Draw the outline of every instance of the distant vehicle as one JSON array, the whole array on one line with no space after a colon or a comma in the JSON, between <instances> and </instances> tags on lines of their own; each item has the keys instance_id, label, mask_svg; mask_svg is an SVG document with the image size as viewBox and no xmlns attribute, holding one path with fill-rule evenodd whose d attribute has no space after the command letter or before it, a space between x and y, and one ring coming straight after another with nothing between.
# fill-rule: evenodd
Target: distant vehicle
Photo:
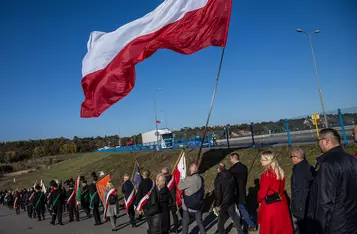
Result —
<instances>
[{"instance_id":1,"label":"distant vehicle","mask_svg":"<svg viewBox=\"0 0 357 234\"><path fill-rule=\"evenodd\" d=\"M159 129L158 131L158 135L157 137L156 130L154 130L144 133L142 133L142 140L143 146L156 146L158 141L159 141L159 144L162 149L171 148L172 148L173 142L173 136L172 132L168 129Z\"/></svg>"}]
</instances>

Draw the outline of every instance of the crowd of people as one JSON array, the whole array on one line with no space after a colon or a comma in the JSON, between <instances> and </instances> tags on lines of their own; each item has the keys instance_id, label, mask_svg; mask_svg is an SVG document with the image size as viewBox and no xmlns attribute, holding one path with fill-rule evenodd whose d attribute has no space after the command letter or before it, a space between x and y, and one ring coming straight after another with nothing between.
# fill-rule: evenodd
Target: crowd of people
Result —
<instances>
[{"instance_id":1,"label":"crowd of people","mask_svg":"<svg viewBox=\"0 0 357 234\"><path fill-rule=\"evenodd\" d=\"M218 164L216 177L214 181L214 213L218 216L217 233L225 234L225 223L230 216L234 227L238 234L257 230L259 225L259 234L290 234L295 233L306 234L353 234L357 232L357 158L345 152L342 146L339 133L333 129L324 129L319 132L318 144L323 154L316 159L317 163L313 168L306 159L306 153L300 148L293 148L289 154L293 164L291 182L291 200L289 205L285 187L286 179L284 171L280 165L276 154L271 150L263 151L260 155L260 162L264 170L260 179L259 189L256 199L259 204L257 220L253 220L246 208L246 189L248 174L248 168L241 162L238 153L229 154L232 165L229 170L223 162ZM201 234L206 233L202 218L202 211L205 195L205 180L199 173L197 164L193 164L189 166L188 176L181 180L177 186L172 186L173 176L169 172L169 168L162 168L161 173L155 177L155 181L151 178L150 171L146 170L141 173L142 181L136 190L127 173L123 178L122 191L124 198L124 207L133 229L136 223L144 214L148 227L147 234L160 234L177 233L180 227L178 215L182 217L182 225L181 230L183 234L188 234L190 221L195 220ZM15 210L16 214L20 214L20 209L27 211L29 218L45 219L46 209L52 218L51 225L62 224L62 212L67 208L69 215L69 222L79 221L79 206L83 208L85 215L90 219L92 210L95 225L99 225L109 220L113 231L117 230L116 220L119 213L119 198L113 184L109 181L106 188L103 204L103 220L99 211L101 203L96 186L98 178L95 173L91 173L93 179L89 185L84 177L80 178L81 184L80 202L73 196L75 184L73 179L66 182L67 189L55 181L50 181L51 189L45 194L42 187L38 184L33 188L16 191L6 191L1 193L0 201L3 205ZM182 204L177 204L177 189L182 192ZM357 144L357 125L353 130L354 139Z\"/></svg>"}]
</instances>

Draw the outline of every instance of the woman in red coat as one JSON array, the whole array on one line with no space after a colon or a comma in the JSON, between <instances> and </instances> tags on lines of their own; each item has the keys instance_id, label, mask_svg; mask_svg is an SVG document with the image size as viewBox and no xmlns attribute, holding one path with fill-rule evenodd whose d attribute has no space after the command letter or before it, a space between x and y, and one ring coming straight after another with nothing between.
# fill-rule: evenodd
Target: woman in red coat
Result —
<instances>
[{"instance_id":1,"label":"woman in red coat","mask_svg":"<svg viewBox=\"0 0 357 234\"><path fill-rule=\"evenodd\" d=\"M262 165L265 169L261 176L260 185L260 189L258 193L258 201L260 204L258 215L259 233L262 234L293 234L293 230L291 218L289 211L286 197L284 193L285 183L284 172L280 166L277 159L275 154L271 151L264 151L261 155L260 161ZM265 199L267 195L271 195L278 192L280 194L281 200L267 205Z\"/></svg>"}]
</instances>

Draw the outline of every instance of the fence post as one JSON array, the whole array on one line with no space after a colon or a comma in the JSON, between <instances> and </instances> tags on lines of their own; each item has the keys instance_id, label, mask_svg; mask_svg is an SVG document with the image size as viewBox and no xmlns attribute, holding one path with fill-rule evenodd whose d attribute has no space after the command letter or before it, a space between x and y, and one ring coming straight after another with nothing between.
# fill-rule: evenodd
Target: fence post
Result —
<instances>
[{"instance_id":1,"label":"fence post","mask_svg":"<svg viewBox=\"0 0 357 234\"><path fill-rule=\"evenodd\" d=\"M252 147L255 148L254 132L253 127L253 121L250 126L251 135L252 139Z\"/></svg>"},{"instance_id":2,"label":"fence post","mask_svg":"<svg viewBox=\"0 0 357 234\"><path fill-rule=\"evenodd\" d=\"M227 125L224 129L225 129L225 134L227 143L228 149L230 148L229 139L229 129Z\"/></svg>"},{"instance_id":3,"label":"fence post","mask_svg":"<svg viewBox=\"0 0 357 234\"><path fill-rule=\"evenodd\" d=\"M344 122L342 116L341 110L339 109L338 108L338 112L341 128L341 129L343 137L344 145L347 145L348 143L346 134L344 126Z\"/></svg>"},{"instance_id":4,"label":"fence post","mask_svg":"<svg viewBox=\"0 0 357 234\"><path fill-rule=\"evenodd\" d=\"M286 125L286 129L288 140L288 146L291 147L292 145L290 132L289 127L288 120L286 117L285 121Z\"/></svg>"}]
</instances>

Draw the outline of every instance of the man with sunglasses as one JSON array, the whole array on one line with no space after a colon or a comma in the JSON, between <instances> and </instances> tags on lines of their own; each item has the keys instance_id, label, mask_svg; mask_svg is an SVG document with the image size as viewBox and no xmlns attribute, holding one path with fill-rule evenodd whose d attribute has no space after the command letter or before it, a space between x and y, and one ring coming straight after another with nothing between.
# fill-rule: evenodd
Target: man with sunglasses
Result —
<instances>
[{"instance_id":1,"label":"man with sunglasses","mask_svg":"<svg viewBox=\"0 0 357 234\"><path fill-rule=\"evenodd\" d=\"M356 181L357 175L357 160L347 153L344 150L340 144L341 140L339 133L335 130L329 128L321 130L318 139L318 144L321 150L324 154L317 158L317 175L314 180L310 196L308 216L311 223L308 224L309 233L348 234L357 234L357 185Z\"/></svg>"}]
</instances>

